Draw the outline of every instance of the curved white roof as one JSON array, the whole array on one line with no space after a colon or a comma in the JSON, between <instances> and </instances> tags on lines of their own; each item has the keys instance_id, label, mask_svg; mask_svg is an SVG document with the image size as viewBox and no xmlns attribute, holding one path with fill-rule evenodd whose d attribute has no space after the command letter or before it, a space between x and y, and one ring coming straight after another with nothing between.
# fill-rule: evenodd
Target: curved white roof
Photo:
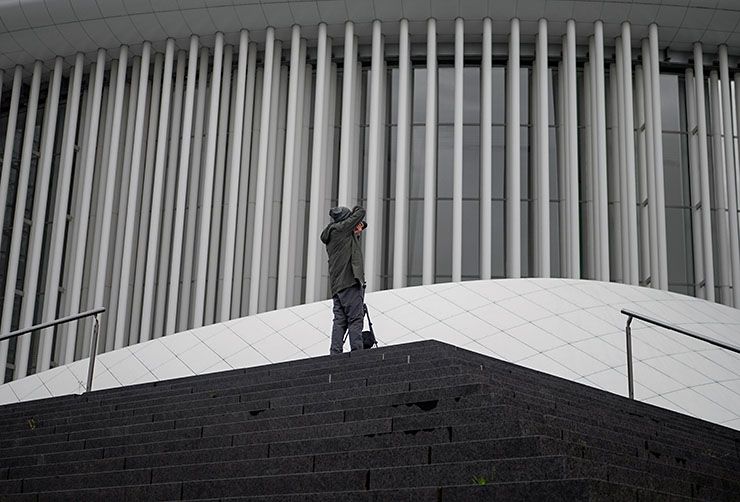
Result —
<instances>
[{"instance_id":1,"label":"curved white roof","mask_svg":"<svg viewBox=\"0 0 740 502\"><path fill-rule=\"evenodd\" d=\"M707 51L713 51L717 44L727 43L731 53L740 48L740 34L737 29L740 18L740 3L735 0L525 0L2 0L0 4L0 68L9 68L16 64L27 65L37 59L48 62L55 56L71 56L78 52L92 53L99 48L116 49L122 44L131 45L134 54L145 39L157 44L169 37L177 39L182 49L187 47L187 38L192 34L203 35L206 45L218 30L232 36L245 27L253 40L263 41L265 26L275 26L278 38L289 39L289 27L297 23L304 27L303 36L312 39L320 22L328 23L330 36L343 37L343 23L348 20L356 22L356 33L361 37L370 35L370 24L375 18L389 24L383 29L392 41L398 31L396 22L402 18L410 19L412 35L417 34L424 40L426 18L433 17L438 20L437 30L440 36L453 33L453 20L458 16L470 21L469 33L481 33L480 22L489 15L493 20L494 41L505 42L510 18L519 17L522 37L536 34L538 18L548 18L550 42L558 42L565 29L565 20L576 20L579 43L585 43L593 32L592 23L599 18L605 22L604 33L607 41L619 36L622 21L632 22L633 43L647 35L647 26L654 22L660 26L660 46L687 52L695 40L707 44Z\"/></svg>"},{"instance_id":2,"label":"curved white roof","mask_svg":"<svg viewBox=\"0 0 740 502\"><path fill-rule=\"evenodd\" d=\"M614 283L561 279L509 279L438 284L371 293L366 298L380 345L434 339L622 395L627 395L626 363L623 307L735 345L740 345L740 310L669 292ZM327 354L332 320L331 300L264 313L192 330L102 354L96 361L95 390L252 366ZM636 321L632 322L636 399L740 430L740 356L712 345ZM82 392L88 363L86 359L0 386L0 404Z\"/></svg>"}]
</instances>

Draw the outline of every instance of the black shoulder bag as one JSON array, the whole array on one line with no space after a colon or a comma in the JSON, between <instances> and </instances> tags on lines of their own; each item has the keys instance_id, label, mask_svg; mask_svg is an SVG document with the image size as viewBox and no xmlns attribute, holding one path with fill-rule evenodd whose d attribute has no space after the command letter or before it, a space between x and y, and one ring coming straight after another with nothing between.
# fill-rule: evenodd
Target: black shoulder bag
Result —
<instances>
[{"instance_id":1,"label":"black shoulder bag","mask_svg":"<svg viewBox=\"0 0 740 502\"><path fill-rule=\"evenodd\" d=\"M363 349L369 349L377 346L377 341L375 337L373 328L372 324L366 304L363 304L364 315L368 317L369 330L363 331L362 332ZM346 343L347 338L349 334L348 332L344 335L343 344Z\"/></svg>"}]
</instances>

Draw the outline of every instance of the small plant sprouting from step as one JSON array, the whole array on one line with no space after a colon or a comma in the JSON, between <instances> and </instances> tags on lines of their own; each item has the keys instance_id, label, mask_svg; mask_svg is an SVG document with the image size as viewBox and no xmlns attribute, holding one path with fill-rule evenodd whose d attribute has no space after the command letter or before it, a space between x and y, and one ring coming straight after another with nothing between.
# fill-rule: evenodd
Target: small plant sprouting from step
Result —
<instances>
[{"instance_id":1,"label":"small plant sprouting from step","mask_svg":"<svg viewBox=\"0 0 740 502\"><path fill-rule=\"evenodd\" d=\"M27 425L30 430L35 430L40 424L40 422L34 417L32 417L27 420Z\"/></svg>"},{"instance_id":2,"label":"small plant sprouting from step","mask_svg":"<svg viewBox=\"0 0 740 502\"><path fill-rule=\"evenodd\" d=\"M482 476L473 476L472 480L475 485L483 486L488 484L488 480L486 477Z\"/></svg>"}]
</instances>

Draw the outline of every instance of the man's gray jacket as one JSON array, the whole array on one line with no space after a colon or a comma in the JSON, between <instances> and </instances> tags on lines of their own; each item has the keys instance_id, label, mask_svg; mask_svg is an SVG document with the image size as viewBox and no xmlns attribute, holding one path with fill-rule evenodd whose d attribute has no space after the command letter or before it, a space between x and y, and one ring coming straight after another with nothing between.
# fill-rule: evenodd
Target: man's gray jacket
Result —
<instances>
[{"instance_id":1,"label":"man's gray jacket","mask_svg":"<svg viewBox=\"0 0 740 502\"><path fill-rule=\"evenodd\" d=\"M354 235L354 228L364 219L366 210L357 205L346 219L331 223L323 230L320 239L325 244L328 255L328 266L331 290L332 296L343 290L356 284L365 285L363 258L359 237Z\"/></svg>"}]
</instances>

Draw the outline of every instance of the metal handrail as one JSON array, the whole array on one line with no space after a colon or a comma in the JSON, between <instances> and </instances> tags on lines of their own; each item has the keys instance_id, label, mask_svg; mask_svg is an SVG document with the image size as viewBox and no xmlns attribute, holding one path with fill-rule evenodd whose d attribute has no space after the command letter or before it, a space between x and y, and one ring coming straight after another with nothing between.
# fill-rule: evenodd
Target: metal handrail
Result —
<instances>
[{"instance_id":1,"label":"metal handrail","mask_svg":"<svg viewBox=\"0 0 740 502\"><path fill-rule=\"evenodd\" d=\"M634 318L678 333L719 347L740 354L740 347L735 346L726 342L722 342L714 339L674 325L632 311L627 309L622 309L621 313L627 316L627 320L625 328L626 339L627 359L629 394L629 399L634 399L634 388L633 373L632 352L631 323Z\"/></svg>"},{"instance_id":2,"label":"metal handrail","mask_svg":"<svg viewBox=\"0 0 740 502\"><path fill-rule=\"evenodd\" d=\"M0 341L8 340L14 338L36 331L45 329L88 317L94 316L94 321L93 334L90 347L90 354L86 389L86 393L92 390L92 385L94 366L98 348L99 320L98 316L107 310L102 307L75 314L62 318L42 323L29 327L17 330L5 335L0 335Z\"/></svg>"}]
</instances>

